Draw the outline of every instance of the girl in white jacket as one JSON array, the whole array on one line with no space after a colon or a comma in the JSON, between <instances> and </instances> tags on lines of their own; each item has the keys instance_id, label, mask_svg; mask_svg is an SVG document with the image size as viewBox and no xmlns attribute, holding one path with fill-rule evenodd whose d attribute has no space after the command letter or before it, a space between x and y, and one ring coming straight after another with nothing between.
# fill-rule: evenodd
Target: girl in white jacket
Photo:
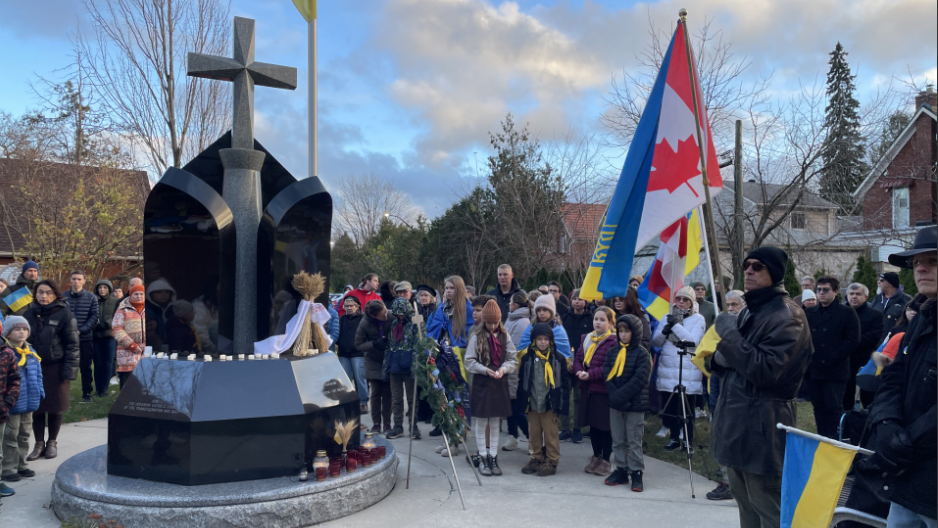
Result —
<instances>
[{"instance_id":1,"label":"girl in white jacket","mask_svg":"<svg viewBox=\"0 0 938 528\"><path fill-rule=\"evenodd\" d=\"M671 314L658 325L652 340L653 345L661 348L658 364L656 388L662 392L662 401L670 400L667 406L662 412L663 423L670 430L670 441L663 449L670 451L681 448L680 434L683 428L681 399L676 394L671 398L672 393L679 384L679 374L689 399L685 408L689 416L687 442L693 446L693 395L703 394L703 373L691 363L691 357L687 356L681 361L677 343L684 342L693 343L694 347L701 341L706 329L706 324L703 316L697 313L694 290L687 285L676 292ZM688 352L694 352L695 348L688 348Z\"/></svg>"}]
</instances>

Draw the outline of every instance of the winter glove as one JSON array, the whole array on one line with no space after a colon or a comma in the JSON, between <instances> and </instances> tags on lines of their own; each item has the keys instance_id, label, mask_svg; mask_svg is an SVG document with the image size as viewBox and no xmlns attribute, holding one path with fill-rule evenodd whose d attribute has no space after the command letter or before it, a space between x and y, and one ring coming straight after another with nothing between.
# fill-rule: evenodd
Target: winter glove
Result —
<instances>
[{"instance_id":1,"label":"winter glove","mask_svg":"<svg viewBox=\"0 0 938 528\"><path fill-rule=\"evenodd\" d=\"M382 337L377 339L373 341L373 344L376 349L380 351L385 351L387 347L388 341L386 337Z\"/></svg>"},{"instance_id":2,"label":"winter glove","mask_svg":"<svg viewBox=\"0 0 938 528\"><path fill-rule=\"evenodd\" d=\"M673 314L668 314L666 318L667 325L669 326L673 326L680 323L681 322L677 316Z\"/></svg>"},{"instance_id":3,"label":"winter glove","mask_svg":"<svg viewBox=\"0 0 938 528\"><path fill-rule=\"evenodd\" d=\"M663 335L667 337L671 335L672 333L672 326L670 323L666 323L662 330L662 335ZM669 318L671 317L670 315Z\"/></svg>"},{"instance_id":4,"label":"winter glove","mask_svg":"<svg viewBox=\"0 0 938 528\"><path fill-rule=\"evenodd\" d=\"M729 368L730 366L725 357L718 349L712 356L712 363L716 363L715 364L725 368Z\"/></svg>"},{"instance_id":5,"label":"winter glove","mask_svg":"<svg viewBox=\"0 0 938 528\"><path fill-rule=\"evenodd\" d=\"M738 315L729 313L721 313L716 319L714 324L715 330L720 337L724 338L732 332L738 332L737 325Z\"/></svg>"},{"instance_id":6,"label":"winter glove","mask_svg":"<svg viewBox=\"0 0 938 528\"><path fill-rule=\"evenodd\" d=\"M868 457L862 462L863 469L877 468L887 474L898 475L907 469L915 460L914 450L909 435L901 426L894 422L888 421L877 426L877 438L875 454Z\"/></svg>"}]
</instances>

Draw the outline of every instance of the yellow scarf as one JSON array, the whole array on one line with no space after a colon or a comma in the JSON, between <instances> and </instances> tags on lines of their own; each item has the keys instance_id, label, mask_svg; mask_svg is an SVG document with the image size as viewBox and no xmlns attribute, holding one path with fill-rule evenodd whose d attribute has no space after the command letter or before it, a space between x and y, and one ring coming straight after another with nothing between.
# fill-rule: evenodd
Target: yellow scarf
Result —
<instances>
[{"instance_id":1,"label":"yellow scarf","mask_svg":"<svg viewBox=\"0 0 938 528\"><path fill-rule=\"evenodd\" d=\"M626 361L627 351L628 345L623 345L620 349L617 356L614 364L606 380L606 381L610 381L614 378L621 376L623 372Z\"/></svg>"},{"instance_id":2,"label":"yellow scarf","mask_svg":"<svg viewBox=\"0 0 938 528\"><path fill-rule=\"evenodd\" d=\"M594 331L589 334L591 342L584 355L583 366L588 368L599 343L603 341L613 333L609 329L604 335L598 336Z\"/></svg>"},{"instance_id":3,"label":"yellow scarf","mask_svg":"<svg viewBox=\"0 0 938 528\"><path fill-rule=\"evenodd\" d=\"M545 385L550 389L555 388L554 376L551 364L548 355L540 351L539 349L532 347L535 351L536 357L544 361L545 363L545 369L544 373L545 379Z\"/></svg>"},{"instance_id":4,"label":"yellow scarf","mask_svg":"<svg viewBox=\"0 0 938 528\"><path fill-rule=\"evenodd\" d=\"M27 360L27 356L32 355L36 357L37 361L41 362L41 358L34 352L30 349L28 344L24 343L24 348L19 348L12 344L8 342L11 348L13 348L21 357L17 365L21 367L25 366Z\"/></svg>"}]
</instances>

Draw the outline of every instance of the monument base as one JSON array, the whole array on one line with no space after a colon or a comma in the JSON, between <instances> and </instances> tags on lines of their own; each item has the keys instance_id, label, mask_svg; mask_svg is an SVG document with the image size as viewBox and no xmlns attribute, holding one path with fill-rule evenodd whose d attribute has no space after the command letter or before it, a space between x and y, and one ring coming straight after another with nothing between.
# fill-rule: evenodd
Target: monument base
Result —
<instances>
[{"instance_id":1,"label":"monument base","mask_svg":"<svg viewBox=\"0 0 938 528\"><path fill-rule=\"evenodd\" d=\"M376 438L376 442L387 447L387 456L372 466L320 482L311 479L301 483L296 476L195 486L187 486L114 476L107 473L107 446L99 446L72 457L58 468L52 490L52 507L59 519L85 518L90 514L100 514L103 521L116 520L120 525L138 528L158 528L183 526L199 528L243 527L290 528L309 526L343 517L362 510L380 501L392 491L397 479L398 460L393 446L383 438Z\"/></svg>"}]
</instances>

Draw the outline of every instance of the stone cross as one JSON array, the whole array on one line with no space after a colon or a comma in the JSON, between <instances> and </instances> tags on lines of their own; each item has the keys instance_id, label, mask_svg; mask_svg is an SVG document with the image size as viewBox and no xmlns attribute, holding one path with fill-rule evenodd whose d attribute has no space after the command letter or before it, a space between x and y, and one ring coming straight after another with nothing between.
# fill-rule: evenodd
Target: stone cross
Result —
<instances>
[{"instance_id":1,"label":"stone cross","mask_svg":"<svg viewBox=\"0 0 938 528\"><path fill-rule=\"evenodd\" d=\"M254 61L255 35L255 20L235 16L233 38L233 58L222 57L193 53L188 54L188 76L233 82L232 148L219 150L219 154L224 170L223 197L232 213L236 230L234 330L232 348L235 353L250 353L257 338L257 234L262 214L261 172L265 156L264 152L254 150L253 113L255 84L277 88L296 89L298 71L294 68L263 63Z\"/></svg>"},{"instance_id":2,"label":"stone cross","mask_svg":"<svg viewBox=\"0 0 938 528\"><path fill-rule=\"evenodd\" d=\"M234 82L233 96L232 148L254 149L254 123L253 114L255 85L294 90L297 86L297 69L255 61L255 20L234 16L233 58L214 56L189 52L188 57L188 76Z\"/></svg>"}]
</instances>

